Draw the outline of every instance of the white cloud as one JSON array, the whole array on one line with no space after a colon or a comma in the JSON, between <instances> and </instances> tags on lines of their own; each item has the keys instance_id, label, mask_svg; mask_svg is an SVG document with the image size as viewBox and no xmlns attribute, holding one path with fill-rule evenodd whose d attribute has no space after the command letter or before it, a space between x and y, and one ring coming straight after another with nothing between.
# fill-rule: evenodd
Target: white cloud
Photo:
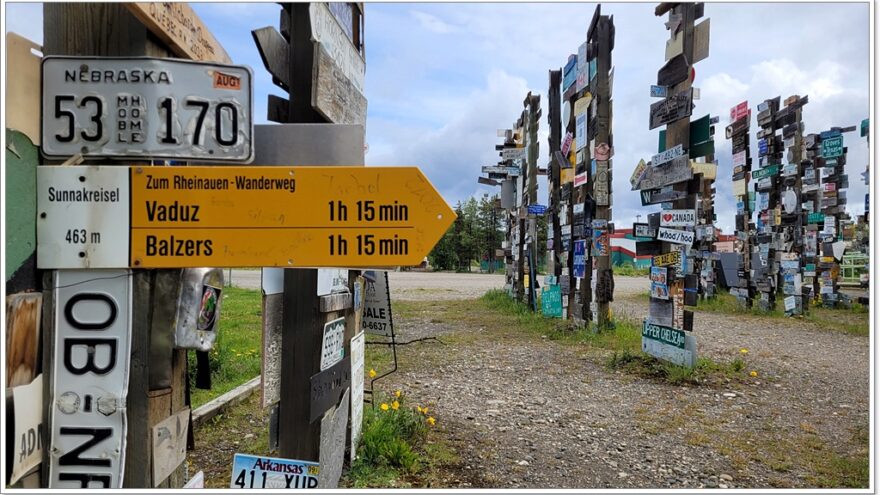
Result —
<instances>
[{"instance_id":1,"label":"white cloud","mask_svg":"<svg viewBox=\"0 0 880 495\"><path fill-rule=\"evenodd\" d=\"M416 19L422 28L435 33L444 34L451 33L459 29L457 27L445 22L438 17L421 11L410 11L410 15Z\"/></svg>"}]
</instances>

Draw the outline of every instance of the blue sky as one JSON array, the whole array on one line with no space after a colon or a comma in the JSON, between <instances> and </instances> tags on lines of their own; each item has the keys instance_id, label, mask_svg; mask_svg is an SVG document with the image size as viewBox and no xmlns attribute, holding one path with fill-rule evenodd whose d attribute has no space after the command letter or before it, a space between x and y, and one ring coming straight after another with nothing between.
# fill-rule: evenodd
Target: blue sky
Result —
<instances>
[{"instance_id":1,"label":"blue sky","mask_svg":"<svg viewBox=\"0 0 880 495\"><path fill-rule=\"evenodd\" d=\"M522 111L522 102L528 91L542 95L542 104L547 105L548 70L560 68L583 41L596 4L588 3L396 4L367 3L365 8L366 74L368 165L419 165L450 204L495 189L475 183L481 166L497 163L496 130L510 127ZM695 86L702 90L692 118L710 114L722 118L715 135L719 172L716 187L717 225L728 233L733 230L735 205L732 193L730 144L724 137L730 107L746 99L753 110L765 98L795 94L810 96L803 113L806 132L819 132L832 126L854 126L869 115L870 12L868 3L706 3L705 17L711 18L710 57L696 65ZM637 214L647 214L627 181L638 160L655 154L658 129L648 131L649 88L664 62L664 47L668 34L661 18L653 16L654 3L603 4L602 13L615 16L616 42L612 56L615 69L613 104L613 216L618 226L627 228ZM263 68L249 31L278 23L279 5L272 3L193 4L195 9L236 63L250 65L255 71L255 122L265 122L267 93L283 95ZM849 211L861 215L866 187L860 180L869 156L866 140L856 133L846 133ZM7 28L38 42L42 41L41 4L6 4ZM548 161L546 117L540 121L540 166ZM546 183L541 181L540 201L546 203Z\"/></svg>"}]
</instances>

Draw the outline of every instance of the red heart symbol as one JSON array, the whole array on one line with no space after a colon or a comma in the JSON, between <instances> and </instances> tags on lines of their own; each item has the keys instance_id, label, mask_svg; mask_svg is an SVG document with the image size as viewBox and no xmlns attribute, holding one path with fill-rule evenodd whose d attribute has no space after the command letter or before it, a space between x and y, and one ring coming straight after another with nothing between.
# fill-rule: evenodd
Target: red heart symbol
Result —
<instances>
[{"instance_id":1,"label":"red heart symbol","mask_svg":"<svg viewBox=\"0 0 880 495\"><path fill-rule=\"evenodd\" d=\"M671 221L673 217L672 214L664 214L663 216L663 220L666 222L670 222Z\"/></svg>"}]
</instances>

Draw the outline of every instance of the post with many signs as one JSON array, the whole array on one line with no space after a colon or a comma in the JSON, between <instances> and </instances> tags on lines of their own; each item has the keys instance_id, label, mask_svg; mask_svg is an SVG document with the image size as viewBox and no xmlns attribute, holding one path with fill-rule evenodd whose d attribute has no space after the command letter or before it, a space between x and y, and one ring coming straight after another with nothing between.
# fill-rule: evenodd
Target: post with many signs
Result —
<instances>
[{"instance_id":1,"label":"post with many signs","mask_svg":"<svg viewBox=\"0 0 880 495\"><path fill-rule=\"evenodd\" d=\"M353 346L362 344L361 328L352 328L355 321L351 294L359 273L341 269L288 269L283 272L283 295L280 300L281 328L279 401L274 416L286 419L278 422L277 444L280 457L320 463L319 487L332 489L338 482L343 460L345 432L349 414L350 391L355 389L351 356L361 355ZM254 30L253 36L267 70L273 75L273 82L289 92L288 100L269 95L269 119L281 123L332 123L365 125L366 100L363 94L364 62L363 13L358 3L333 4L282 4L280 15L281 33L271 27ZM340 199L329 205L330 221L346 221L356 214ZM344 255L357 248L341 235L329 237L330 255ZM291 254L299 265L309 266L308 262ZM276 314L278 309L266 307L268 314ZM364 250L359 237L357 251ZM361 407L361 401L351 408Z\"/></svg>"},{"instance_id":2,"label":"post with many signs","mask_svg":"<svg viewBox=\"0 0 880 495\"><path fill-rule=\"evenodd\" d=\"M749 188L752 160L750 155L749 136L749 130L751 115L747 101L743 101L730 109L730 123L726 128L726 137L731 140L733 193L737 200L736 204L737 208L735 220L736 241L739 248L739 260L737 264L737 278L735 282L727 281L731 285L730 292L736 296L739 305L744 308L751 308L752 304L753 291L750 281L750 264L753 248L754 225L751 220L754 209L754 194Z\"/></svg>"},{"instance_id":3,"label":"post with many signs","mask_svg":"<svg viewBox=\"0 0 880 495\"><path fill-rule=\"evenodd\" d=\"M585 211L588 203L595 205L595 214L589 227L584 226L585 238L589 238L592 274L589 278L590 309L588 314L599 331L608 329L611 325L609 302L613 301L614 284L611 263L610 234L613 230L612 217L612 161L613 152L612 123L612 96L613 70L611 56L614 44L614 28L613 17L601 15L601 3L596 9L587 34L587 73L589 93L593 95L587 122L587 139L589 143L590 168L588 172L589 179L586 190L593 201L585 201Z\"/></svg>"},{"instance_id":4,"label":"post with many signs","mask_svg":"<svg viewBox=\"0 0 880 495\"><path fill-rule=\"evenodd\" d=\"M844 221L849 219L845 211L846 199L846 190L848 186L848 177L845 171L847 149L844 145L843 133L854 131L855 126L844 128L835 127L820 134L821 144L821 155L824 165L821 169L822 187L822 198L821 209L823 216L823 227L818 234L819 261L817 268L819 283L819 293L823 305L827 307L848 306L849 298L839 291L840 266L846 247L843 230Z\"/></svg>"},{"instance_id":5,"label":"post with many signs","mask_svg":"<svg viewBox=\"0 0 880 495\"><path fill-rule=\"evenodd\" d=\"M802 204L803 178L805 170L810 163L804 163L804 147L802 113L803 106L808 102L808 98L792 95L783 102L785 106L776 117L782 130L783 144L787 148L786 159L787 163L782 167L780 193L783 251L780 257L780 266L782 281L783 302L786 316L803 315L808 309L808 291L804 292L802 259L804 254L804 209Z\"/></svg>"},{"instance_id":6,"label":"post with many signs","mask_svg":"<svg viewBox=\"0 0 880 495\"><path fill-rule=\"evenodd\" d=\"M560 87L561 83L561 70L549 70L548 106L548 122L549 132L548 141L549 147L548 174L549 204L548 213L550 217L548 232L548 243L550 247L548 254L553 275L552 284L557 286L564 264L561 259L562 249L560 238L560 218L559 214L562 209L561 205L560 174L564 159L559 151L561 143L561 117L560 113L561 101Z\"/></svg>"},{"instance_id":7,"label":"post with many signs","mask_svg":"<svg viewBox=\"0 0 880 495\"><path fill-rule=\"evenodd\" d=\"M523 102L524 108L522 116L523 134L526 156L523 166L524 177L528 180L524 191L523 200L526 205L528 249L528 270L529 274L528 295L528 303L533 311L537 311L537 288L538 246L537 216L545 213L542 206L538 204L538 175L537 158L539 153L538 130L539 120L541 115L540 100L540 95L533 95L529 92Z\"/></svg>"},{"instance_id":8,"label":"post with many signs","mask_svg":"<svg viewBox=\"0 0 880 495\"><path fill-rule=\"evenodd\" d=\"M779 202L778 176L780 171L783 146L782 137L776 134L777 128L776 114L779 110L780 97L766 100L758 105L757 121L761 129L758 133L759 169L751 173L755 181L757 218L756 223L756 235L757 255L752 260L753 278L756 289L760 294L759 307L762 311L772 311L775 307L775 298L778 285L779 259L776 255L776 250L782 252L782 235L778 228L781 224L781 208Z\"/></svg>"},{"instance_id":9,"label":"post with many signs","mask_svg":"<svg viewBox=\"0 0 880 495\"><path fill-rule=\"evenodd\" d=\"M47 270L44 277L43 360L46 380L44 422L48 436L43 463L44 485L55 488L106 487L183 487L189 413L186 389L186 344L180 343L174 327L185 280L181 269L159 270L129 269L128 232L97 220L128 203L128 170L123 167L133 160L249 160L253 151L250 145L250 73L243 67L162 60L173 55L196 61L230 63L228 56L187 4L45 4L44 9L44 56L66 55L78 58L45 58L42 69L43 93L42 148L50 164L81 155L87 162L110 167L39 167L37 199L39 208L37 266ZM180 124L181 119L207 111L213 104L216 135L194 135ZM50 194L51 187L96 190L84 200ZM99 323L82 321L76 307L82 302L89 302ZM190 105L184 96L204 91L206 99ZM107 57L163 57L150 59L101 59ZM196 76L187 88L180 81ZM210 77L198 79L207 66ZM221 289L222 279L209 282ZM90 357L74 361L73 354Z\"/></svg>"},{"instance_id":10,"label":"post with many signs","mask_svg":"<svg viewBox=\"0 0 880 495\"><path fill-rule=\"evenodd\" d=\"M694 245L697 228L713 228L710 224L697 225L700 194L712 190L701 182L713 164L691 161L690 157L710 156L714 149L711 140L711 119L707 115L698 126L707 128L705 132L694 133L689 118L692 113L695 90L692 86L695 74L692 64L708 57L708 19L695 27L693 22L703 16L704 4L682 4L662 3L655 10L656 15L670 14L666 27L671 32L666 47L666 64L659 70L656 85L651 88L651 95L664 99L650 106L649 129L667 124L666 132L661 132L659 151L646 166L641 161L632 177L633 189L640 189L644 204L667 203L661 212L649 215L648 225L641 227L648 234L655 234L655 240L637 242L637 254L653 254L651 273L651 296L648 316L643 323L642 348L645 353L691 368L696 363L696 340L690 333L693 328L693 313L684 307L696 305L698 285L697 276L694 272ZM707 215L698 215L704 222Z\"/></svg>"}]
</instances>

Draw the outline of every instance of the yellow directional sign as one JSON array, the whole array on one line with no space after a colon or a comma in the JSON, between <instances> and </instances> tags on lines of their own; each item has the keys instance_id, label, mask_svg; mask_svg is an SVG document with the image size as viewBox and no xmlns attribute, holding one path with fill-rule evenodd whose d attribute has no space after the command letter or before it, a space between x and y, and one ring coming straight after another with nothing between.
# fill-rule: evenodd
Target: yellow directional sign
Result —
<instances>
[{"instance_id":1,"label":"yellow directional sign","mask_svg":"<svg viewBox=\"0 0 880 495\"><path fill-rule=\"evenodd\" d=\"M104 268L263 267L381 267L419 265L455 219L456 215L417 167L148 167L82 167L42 167L38 179L38 207L43 214L38 219L38 263L41 268Z\"/></svg>"},{"instance_id":2,"label":"yellow directional sign","mask_svg":"<svg viewBox=\"0 0 880 495\"><path fill-rule=\"evenodd\" d=\"M187 167L144 167L131 169L131 265L136 267L261 266L317 267L324 266L364 267L418 265L457 217L422 173L415 167Z\"/></svg>"}]
</instances>

